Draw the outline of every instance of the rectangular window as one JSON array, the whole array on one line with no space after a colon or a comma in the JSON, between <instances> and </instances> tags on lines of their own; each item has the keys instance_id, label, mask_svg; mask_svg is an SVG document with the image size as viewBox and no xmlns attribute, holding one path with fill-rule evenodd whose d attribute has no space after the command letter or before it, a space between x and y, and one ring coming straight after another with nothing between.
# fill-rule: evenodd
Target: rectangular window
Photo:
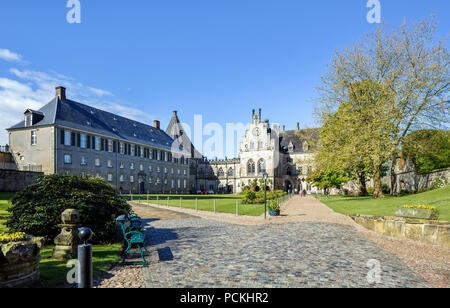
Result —
<instances>
[{"instance_id":1,"label":"rectangular window","mask_svg":"<svg viewBox=\"0 0 450 308\"><path fill-rule=\"evenodd\" d=\"M157 153L157 160L161 160L161 151L158 150Z\"/></svg>"},{"instance_id":2,"label":"rectangular window","mask_svg":"<svg viewBox=\"0 0 450 308\"><path fill-rule=\"evenodd\" d=\"M172 178L171 183L171 188L174 188L175 184L174 186L174 181Z\"/></svg>"},{"instance_id":3,"label":"rectangular window","mask_svg":"<svg viewBox=\"0 0 450 308\"><path fill-rule=\"evenodd\" d=\"M120 154L122 154L123 156L124 152L124 143L120 142L119 149Z\"/></svg>"},{"instance_id":4,"label":"rectangular window","mask_svg":"<svg viewBox=\"0 0 450 308\"><path fill-rule=\"evenodd\" d=\"M113 180L113 176L110 172L108 175L108 182L112 182Z\"/></svg>"},{"instance_id":5,"label":"rectangular window","mask_svg":"<svg viewBox=\"0 0 450 308\"><path fill-rule=\"evenodd\" d=\"M188 181L184 180L184 189L188 188L187 187L187 182Z\"/></svg>"},{"instance_id":6,"label":"rectangular window","mask_svg":"<svg viewBox=\"0 0 450 308\"><path fill-rule=\"evenodd\" d=\"M111 168L113 167L113 161L112 160L108 160L108 167Z\"/></svg>"},{"instance_id":7,"label":"rectangular window","mask_svg":"<svg viewBox=\"0 0 450 308\"><path fill-rule=\"evenodd\" d=\"M124 182L124 176L122 175L120 175L119 181L122 182Z\"/></svg>"},{"instance_id":8,"label":"rectangular window","mask_svg":"<svg viewBox=\"0 0 450 308\"><path fill-rule=\"evenodd\" d=\"M85 156L81 156L81 165L87 165L87 158Z\"/></svg>"},{"instance_id":9,"label":"rectangular window","mask_svg":"<svg viewBox=\"0 0 450 308\"><path fill-rule=\"evenodd\" d=\"M134 170L134 163L130 163L130 169L133 170Z\"/></svg>"},{"instance_id":10,"label":"rectangular window","mask_svg":"<svg viewBox=\"0 0 450 308\"><path fill-rule=\"evenodd\" d=\"M69 154L65 154L64 157L64 163L67 164L71 164L72 162L72 156Z\"/></svg>"},{"instance_id":11,"label":"rectangular window","mask_svg":"<svg viewBox=\"0 0 450 308\"><path fill-rule=\"evenodd\" d=\"M71 136L72 136L70 131L64 131L64 145L69 146L73 143L71 141Z\"/></svg>"},{"instance_id":12,"label":"rectangular window","mask_svg":"<svg viewBox=\"0 0 450 308\"><path fill-rule=\"evenodd\" d=\"M181 181L182 180L178 179L178 188L181 188Z\"/></svg>"},{"instance_id":13,"label":"rectangular window","mask_svg":"<svg viewBox=\"0 0 450 308\"><path fill-rule=\"evenodd\" d=\"M87 146L87 136L83 134L81 134L80 137L80 147L82 148L86 148Z\"/></svg>"},{"instance_id":14,"label":"rectangular window","mask_svg":"<svg viewBox=\"0 0 450 308\"><path fill-rule=\"evenodd\" d=\"M135 145L131 146L131 151L130 155L133 156L135 156L135 146L133 146Z\"/></svg>"},{"instance_id":15,"label":"rectangular window","mask_svg":"<svg viewBox=\"0 0 450 308\"><path fill-rule=\"evenodd\" d=\"M133 183L134 183L134 176L130 176L130 182Z\"/></svg>"},{"instance_id":16,"label":"rectangular window","mask_svg":"<svg viewBox=\"0 0 450 308\"><path fill-rule=\"evenodd\" d=\"M32 116L33 115L29 114L25 116L25 126L27 127L32 126Z\"/></svg>"},{"instance_id":17,"label":"rectangular window","mask_svg":"<svg viewBox=\"0 0 450 308\"><path fill-rule=\"evenodd\" d=\"M31 145L33 145L33 146L37 144L37 131L32 131L31 134Z\"/></svg>"},{"instance_id":18,"label":"rectangular window","mask_svg":"<svg viewBox=\"0 0 450 308\"><path fill-rule=\"evenodd\" d=\"M122 160L120 163L120 169L123 169L124 167L124 163Z\"/></svg>"},{"instance_id":19,"label":"rectangular window","mask_svg":"<svg viewBox=\"0 0 450 308\"><path fill-rule=\"evenodd\" d=\"M140 164L140 171L144 171L144 165L142 164Z\"/></svg>"},{"instance_id":20,"label":"rectangular window","mask_svg":"<svg viewBox=\"0 0 450 308\"><path fill-rule=\"evenodd\" d=\"M99 167L101 164L100 160L101 159L97 158L95 160L95 166Z\"/></svg>"},{"instance_id":21,"label":"rectangular window","mask_svg":"<svg viewBox=\"0 0 450 308\"><path fill-rule=\"evenodd\" d=\"M107 141L107 151L111 153L113 152L113 141L109 139Z\"/></svg>"},{"instance_id":22,"label":"rectangular window","mask_svg":"<svg viewBox=\"0 0 450 308\"><path fill-rule=\"evenodd\" d=\"M100 151L101 149L101 141L99 137L94 137L95 139L95 150Z\"/></svg>"}]
</instances>

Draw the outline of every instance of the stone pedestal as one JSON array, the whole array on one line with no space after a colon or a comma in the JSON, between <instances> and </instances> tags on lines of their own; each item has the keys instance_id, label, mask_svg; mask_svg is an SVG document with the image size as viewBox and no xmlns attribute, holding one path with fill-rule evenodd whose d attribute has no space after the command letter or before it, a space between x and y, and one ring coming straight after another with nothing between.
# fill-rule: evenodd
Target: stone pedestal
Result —
<instances>
[{"instance_id":1,"label":"stone pedestal","mask_svg":"<svg viewBox=\"0 0 450 308\"><path fill-rule=\"evenodd\" d=\"M71 209L66 209L62 214L62 224L58 225L62 230L60 234L54 239L55 247L53 251L53 258L60 260L68 260L77 258L77 247L80 243L78 236L78 230L79 214L77 210Z\"/></svg>"}]
</instances>

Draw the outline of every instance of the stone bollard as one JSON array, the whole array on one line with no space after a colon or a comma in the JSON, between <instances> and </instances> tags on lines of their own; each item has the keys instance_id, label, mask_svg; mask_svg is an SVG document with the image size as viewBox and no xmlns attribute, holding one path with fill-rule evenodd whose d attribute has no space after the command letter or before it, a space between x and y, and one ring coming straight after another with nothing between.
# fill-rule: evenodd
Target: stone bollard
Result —
<instances>
[{"instance_id":1,"label":"stone bollard","mask_svg":"<svg viewBox=\"0 0 450 308\"><path fill-rule=\"evenodd\" d=\"M54 239L55 246L52 257L58 260L68 260L77 258L77 247L79 243L78 234L78 230L79 214L77 210L73 209L67 209L61 214L63 224L58 225L62 230L60 234Z\"/></svg>"}]
</instances>

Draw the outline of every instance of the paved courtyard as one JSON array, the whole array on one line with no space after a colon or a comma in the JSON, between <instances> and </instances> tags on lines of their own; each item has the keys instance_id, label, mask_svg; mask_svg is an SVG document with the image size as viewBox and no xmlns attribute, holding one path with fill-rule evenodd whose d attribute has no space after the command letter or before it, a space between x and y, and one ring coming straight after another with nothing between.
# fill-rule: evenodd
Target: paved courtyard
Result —
<instances>
[{"instance_id":1,"label":"paved courtyard","mask_svg":"<svg viewBox=\"0 0 450 308\"><path fill-rule=\"evenodd\" d=\"M147 287L267 287L372 287L367 281L367 275L370 269L367 264L370 259L379 260L381 267L381 282L377 287L427 287L427 283L397 258L385 252L350 226L323 222L299 222L253 226L242 226L204 219L191 217L176 219L150 221L147 235L151 254L148 258L150 266L143 269L144 282Z\"/></svg>"}]
</instances>

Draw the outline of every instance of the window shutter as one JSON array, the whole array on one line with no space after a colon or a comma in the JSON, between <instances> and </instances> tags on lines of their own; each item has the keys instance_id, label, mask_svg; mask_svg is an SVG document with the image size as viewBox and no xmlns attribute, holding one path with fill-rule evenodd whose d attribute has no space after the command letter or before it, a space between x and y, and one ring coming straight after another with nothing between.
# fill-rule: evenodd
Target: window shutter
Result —
<instances>
[{"instance_id":1,"label":"window shutter","mask_svg":"<svg viewBox=\"0 0 450 308\"><path fill-rule=\"evenodd\" d=\"M113 141L113 152L116 153L117 152L116 148L117 146L117 142L115 141Z\"/></svg>"},{"instance_id":2,"label":"window shutter","mask_svg":"<svg viewBox=\"0 0 450 308\"><path fill-rule=\"evenodd\" d=\"M60 141L61 139L61 144L64 145L65 141L65 132L62 128L60 131L61 133L61 137Z\"/></svg>"},{"instance_id":3,"label":"window shutter","mask_svg":"<svg viewBox=\"0 0 450 308\"><path fill-rule=\"evenodd\" d=\"M72 146L76 146L76 135L73 131L71 134L71 144Z\"/></svg>"},{"instance_id":4,"label":"window shutter","mask_svg":"<svg viewBox=\"0 0 450 308\"><path fill-rule=\"evenodd\" d=\"M77 147L80 147L81 141L81 137L79 133L77 133Z\"/></svg>"},{"instance_id":5,"label":"window shutter","mask_svg":"<svg viewBox=\"0 0 450 308\"><path fill-rule=\"evenodd\" d=\"M86 146L89 150L91 147L91 137L89 134L87 137L87 144Z\"/></svg>"},{"instance_id":6,"label":"window shutter","mask_svg":"<svg viewBox=\"0 0 450 308\"><path fill-rule=\"evenodd\" d=\"M105 149L105 141L102 137L101 139L101 151L104 151Z\"/></svg>"}]
</instances>

